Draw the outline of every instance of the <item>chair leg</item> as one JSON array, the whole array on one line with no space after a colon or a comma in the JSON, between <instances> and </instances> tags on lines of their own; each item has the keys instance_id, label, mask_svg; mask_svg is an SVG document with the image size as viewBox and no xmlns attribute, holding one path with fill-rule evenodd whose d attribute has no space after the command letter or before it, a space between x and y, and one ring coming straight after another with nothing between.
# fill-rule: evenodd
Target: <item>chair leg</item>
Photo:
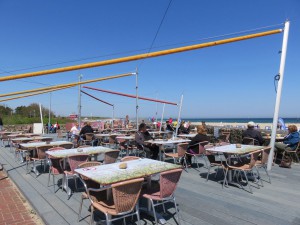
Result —
<instances>
[{"instance_id":1,"label":"chair leg","mask_svg":"<svg viewBox=\"0 0 300 225\"><path fill-rule=\"evenodd\" d=\"M48 177L48 182L47 186L49 187L50 179L51 170L49 170Z\"/></svg>"},{"instance_id":2,"label":"chair leg","mask_svg":"<svg viewBox=\"0 0 300 225\"><path fill-rule=\"evenodd\" d=\"M150 199L152 205L154 220L155 218L155 223L158 224L157 218L156 215L154 203L152 199Z\"/></svg>"},{"instance_id":3,"label":"chair leg","mask_svg":"<svg viewBox=\"0 0 300 225\"><path fill-rule=\"evenodd\" d=\"M78 223L80 221L82 208L83 202L83 197L81 194L81 203L79 208L78 217Z\"/></svg>"},{"instance_id":4,"label":"chair leg","mask_svg":"<svg viewBox=\"0 0 300 225\"><path fill-rule=\"evenodd\" d=\"M140 218L139 207L137 203L136 208L136 212L138 223L138 225L141 225Z\"/></svg>"},{"instance_id":5,"label":"chair leg","mask_svg":"<svg viewBox=\"0 0 300 225\"><path fill-rule=\"evenodd\" d=\"M222 187L223 189L227 180L227 177L228 169L225 169L225 173Z\"/></svg>"},{"instance_id":6,"label":"chair leg","mask_svg":"<svg viewBox=\"0 0 300 225\"><path fill-rule=\"evenodd\" d=\"M247 175L245 171L243 171L245 177L247 182L247 184L249 187L250 193L253 194L251 186L248 180L248 179Z\"/></svg>"},{"instance_id":7,"label":"chair leg","mask_svg":"<svg viewBox=\"0 0 300 225\"><path fill-rule=\"evenodd\" d=\"M208 181L208 179L210 172L211 166L209 166L208 169L206 181Z\"/></svg>"},{"instance_id":8,"label":"chair leg","mask_svg":"<svg viewBox=\"0 0 300 225\"><path fill-rule=\"evenodd\" d=\"M90 219L90 225L92 225L94 222L94 208L92 204L91 206Z\"/></svg>"},{"instance_id":9,"label":"chair leg","mask_svg":"<svg viewBox=\"0 0 300 225\"><path fill-rule=\"evenodd\" d=\"M175 197L173 197L173 201L174 203L175 209L177 216L177 221L179 225L181 225L179 212L176 202Z\"/></svg>"},{"instance_id":10,"label":"chair leg","mask_svg":"<svg viewBox=\"0 0 300 225\"><path fill-rule=\"evenodd\" d=\"M53 182L53 190L55 194L55 176L56 175L52 174Z\"/></svg>"}]
</instances>

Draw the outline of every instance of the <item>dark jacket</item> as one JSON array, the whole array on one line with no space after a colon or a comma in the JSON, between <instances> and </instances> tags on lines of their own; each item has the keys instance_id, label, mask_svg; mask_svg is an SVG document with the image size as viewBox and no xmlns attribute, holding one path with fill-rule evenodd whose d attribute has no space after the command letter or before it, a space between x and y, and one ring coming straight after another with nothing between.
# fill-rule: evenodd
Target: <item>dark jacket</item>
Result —
<instances>
[{"instance_id":1,"label":"dark jacket","mask_svg":"<svg viewBox=\"0 0 300 225\"><path fill-rule=\"evenodd\" d=\"M261 132L253 128L249 128L243 132L242 136L243 138L246 137L252 138L256 140L259 144L259 145L263 145L264 139L262 137Z\"/></svg>"},{"instance_id":2,"label":"dark jacket","mask_svg":"<svg viewBox=\"0 0 300 225\"><path fill-rule=\"evenodd\" d=\"M196 154L197 153L199 152L199 148L198 145L195 144L197 144L204 141L208 141L209 143L210 139L207 135L202 134L198 134L193 138L192 137L191 142L189 142L189 146L188 148L193 150Z\"/></svg>"},{"instance_id":3,"label":"dark jacket","mask_svg":"<svg viewBox=\"0 0 300 225\"><path fill-rule=\"evenodd\" d=\"M297 146L299 142L299 134L296 130L296 132L291 133L286 136L283 141L284 144L286 144L293 149L295 149Z\"/></svg>"},{"instance_id":4,"label":"dark jacket","mask_svg":"<svg viewBox=\"0 0 300 225\"><path fill-rule=\"evenodd\" d=\"M93 130L91 126L87 125L83 127L80 132L79 135L82 135L88 133L93 133Z\"/></svg>"},{"instance_id":5,"label":"dark jacket","mask_svg":"<svg viewBox=\"0 0 300 225\"><path fill-rule=\"evenodd\" d=\"M0 120L0 126L3 126L3 122L1 117Z\"/></svg>"}]
</instances>

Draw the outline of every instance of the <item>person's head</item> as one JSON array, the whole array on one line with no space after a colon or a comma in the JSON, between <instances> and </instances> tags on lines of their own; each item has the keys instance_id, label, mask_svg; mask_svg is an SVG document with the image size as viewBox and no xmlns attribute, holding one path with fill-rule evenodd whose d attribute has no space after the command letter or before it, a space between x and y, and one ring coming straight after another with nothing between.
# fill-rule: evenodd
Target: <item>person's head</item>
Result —
<instances>
[{"instance_id":1,"label":"person's head","mask_svg":"<svg viewBox=\"0 0 300 225\"><path fill-rule=\"evenodd\" d=\"M146 124L145 123L141 123L139 126L139 129L138 130L142 132L146 131Z\"/></svg>"},{"instance_id":2,"label":"person's head","mask_svg":"<svg viewBox=\"0 0 300 225\"><path fill-rule=\"evenodd\" d=\"M170 123L168 119L166 122L166 124L169 124Z\"/></svg>"},{"instance_id":3,"label":"person's head","mask_svg":"<svg viewBox=\"0 0 300 225\"><path fill-rule=\"evenodd\" d=\"M202 125L198 125L197 128L197 132L198 134L202 134L206 135L207 133L207 132L204 126Z\"/></svg>"},{"instance_id":4,"label":"person's head","mask_svg":"<svg viewBox=\"0 0 300 225\"><path fill-rule=\"evenodd\" d=\"M91 126L91 123L90 122L86 122L87 127L88 126Z\"/></svg>"},{"instance_id":5,"label":"person's head","mask_svg":"<svg viewBox=\"0 0 300 225\"><path fill-rule=\"evenodd\" d=\"M255 127L255 123L253 121L249 121L247 125L247 126L249 129L253 129Z\"/></svg>"},{"instance_id":6,"label":"person's head","mask_svg":"<svg viewBox=\"0 0 300 225\"><path fill-rule=\"evenodd\" d=\"M86 126L87 124L87 122L85 122L84 121L83 126Z\"/></svg>"},{"instance_id":7,"label":"person's head","mask_svg":"<svg viewBox=\"0 0 300 225\"><path fill-rule=\"evenodd\" d=\"M289 125L288 128L289 133L292 133L297 131L298 129L296 125Z\"/></svg>"},{"instance_id":8,"label":"person's head","mask_svg":"<svg viewBox=\"0 0 300 225\"><path fill-rule=\"evenodd\" d=\"M77 127L80 125L77 123L74 125Z\"/></svg>"}]
</instances>

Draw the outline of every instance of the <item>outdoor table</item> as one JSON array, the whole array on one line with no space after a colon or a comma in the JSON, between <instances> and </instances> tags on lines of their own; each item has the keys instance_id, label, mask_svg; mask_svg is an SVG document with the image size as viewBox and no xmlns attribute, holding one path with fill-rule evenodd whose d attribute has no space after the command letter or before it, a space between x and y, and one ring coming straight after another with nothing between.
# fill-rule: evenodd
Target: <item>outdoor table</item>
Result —
<instances>
[{"instance_id":1,"label":"outdoor table","mask_svg":"<svg viewBox=\"0 0 300 225\"><path fill-rule=\"evenodd\" d=\"M284 137L281 136L279 137L276 136L276 141L279 142L284 140ZM271 140L271 136L263 136L263 139L266 140Z\"/></svg>"},{"instance_id":2,"label":"outdoor table","mask_svg":"<svg viewBox=\"0 0 300 225\"><path fill-rule=\"evenodd\" d=\"M136 160L127 161L127 169L120 169L119 166L121 162L117 163L101 165L102 166L89 167L87 168L75 169L75 172L103 185L110 187L110 185L119 182L137 178L147 177L149 182L151 181L151 176L162 172L171 170L181 168L181 166L165 162L144 158ZM160 214L156 213L156 215L161 224L167 223L164 219ZM148 207L145 211L151 214L151 205L148 201ZM103 187L106 189L108 187Z\"/></svg>"},{"instance_id":3,"label":"outdoor table","mask_svg":"<svg viewBox=\"0 0 300 225\"><path fill-rule=\"evenodd\" d=\"M147 143L159 145L159 153L160 161L162 161L161 152L161 150L162 146L167 145L183 143L189 142L192 140L184 139L180 139L174 138L176 139L168 139L166 140L162 139L158 139L145 141L145 143Z\"/></svg>"},{"instance_id":4,"label":"outdoor table","mask_svg":"<svg viewBox=\"0 0 300 225\"><path fill-rule=\"evenodd\" d=\"M152 134L152 137L155 137L155 135L166 134L171 133L171 131L151 131L149 132L151 136Z\"/></svg>"},{"instance_id":5,"label":"outdoor table","mask_svg":"<svg viewBox=\"0 0 300 225\"><path fill-rule=\"evenodd\" d=\"M130 142L131 141L135 140L135 137L133 136L117 136L116 139L123 139L127 142L127 146L129 146ZM130 155L129 154L128 148L127 150L126 148L127 152L126 150L126 156Z\"/></svg>"},{"instance_id":6,"label":"outdoor table","mask_svg":"<svg viewBox=\"0 0 300 225\"><path fill-rule=\"evenodd\" d=\"M113 149L101 146L94 147L90 146L92 147L77 148L67 149L60 150L46 151L46 154L50 155L51 157L58 158L66 158L71 155L77 155L84 154L93 155L100 154L108 152L113 151Z\"/></svg>"},{"instance_id":7,"label":"outdoor table","mask_svg":"<svg viewBox=\"0 0 300 225\"><path fill-rule=\"evenodd\" d=\"M190 133L192 134L183 134L177 135L178 137L187 138L192 138L196 136L198 134L194 133Z\"/></svg>"},{"instance_id":8,"label":"outdoor table","mask_svg":"<svg viewBox=\"0 0 300 225\"><path fill-rule=\"evenodd\" d=\"M231 155L242 155L250 153L258 150L262 150L266 148L268 146L264 146L246 145L241 145L240 149L236 147L236 144L229 144L231 145L214 146L207 148L206 151L214 152L219 153L225 153ZM228 183L240 187L240 185L232 181L232 172L230 169L228 172ZM229 156L228 158L228 163L230 166L231 162L231 160Z\"/></svg>"},{"instance_id":9,"label":"outdoor table","mask_svg":"<svg viewBox=\"0 0 300 225\"><path fill-rule=\"evenodd\" d=\"M52 145L53 147L58 146L62 144L73 144L72 142L64 141L53 141L48 143L46 142L39 142L27 143L23 143L19 144L20 148L25 151L25 154L28 154L29 151L34 151L39 147L47 145ZM37 172L36 168L33 168L34 173L37 175L38 175L38 170Z\"/></svg>"}]
</instances>

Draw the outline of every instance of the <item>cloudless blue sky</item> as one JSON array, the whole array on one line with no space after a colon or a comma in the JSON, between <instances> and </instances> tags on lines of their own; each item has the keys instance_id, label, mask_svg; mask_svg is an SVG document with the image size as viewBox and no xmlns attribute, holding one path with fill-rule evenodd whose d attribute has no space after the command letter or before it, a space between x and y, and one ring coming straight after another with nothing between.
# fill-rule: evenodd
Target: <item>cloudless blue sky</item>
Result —
<instances>
[{"instance_id":1,"label":"cloudless blue sky","mask_svg":"<svg viewBox=\"0 0 300 225\"><path fill-rule=\"evenodd\" d=\"M24 90L78 81L78 75L82 74L84 80L132 72L138 67L139 73L139 95L152 98L157 98L175 102L179 102L182 93L184 96L182 116L207 118L216 117L272 117L275 103L274 76L279 72L280 55L283 33L269 36L176 54L143 60L82 70L4 82L0 83L1 93ZM110 59L148 52L170 0L132 0L128 1L104 0L75 1L71 0L28 0L24 1L10 0L0 0L0 76L4 76ZM258 0L246 1L230 0L226 1L208 0L173 0L151 50L154 51L216 40L236 36L234 35L211 39L207 38L265 27L284 23L287 18L291 21L287 56L281 103L280 117L300 117L299 97L300 29L300 0ZM78 87L52 93L52 109L56 114L65 115L77 112ZM135 100L94 91L86 90L90 94L114 104L117 117L124 117L127 113L131 118L135 116ZM88 86L128 93L135 94L135 76L89 84ZM83 94L82 99L82 115L111 116L112 112L111 108ZM35 102L41 103L44 107L49 107L49 94L45 94L2 103L13 108ZM140 100L140 115L144 117L155 116L156 106L160 117L163 105ZM179 108L172 106L166 106L166 116L176 116ZM270 30L281 26L275 26L263 30ZM261 29L250 33L261 32Z\"/></svg>"}]
</instances>

